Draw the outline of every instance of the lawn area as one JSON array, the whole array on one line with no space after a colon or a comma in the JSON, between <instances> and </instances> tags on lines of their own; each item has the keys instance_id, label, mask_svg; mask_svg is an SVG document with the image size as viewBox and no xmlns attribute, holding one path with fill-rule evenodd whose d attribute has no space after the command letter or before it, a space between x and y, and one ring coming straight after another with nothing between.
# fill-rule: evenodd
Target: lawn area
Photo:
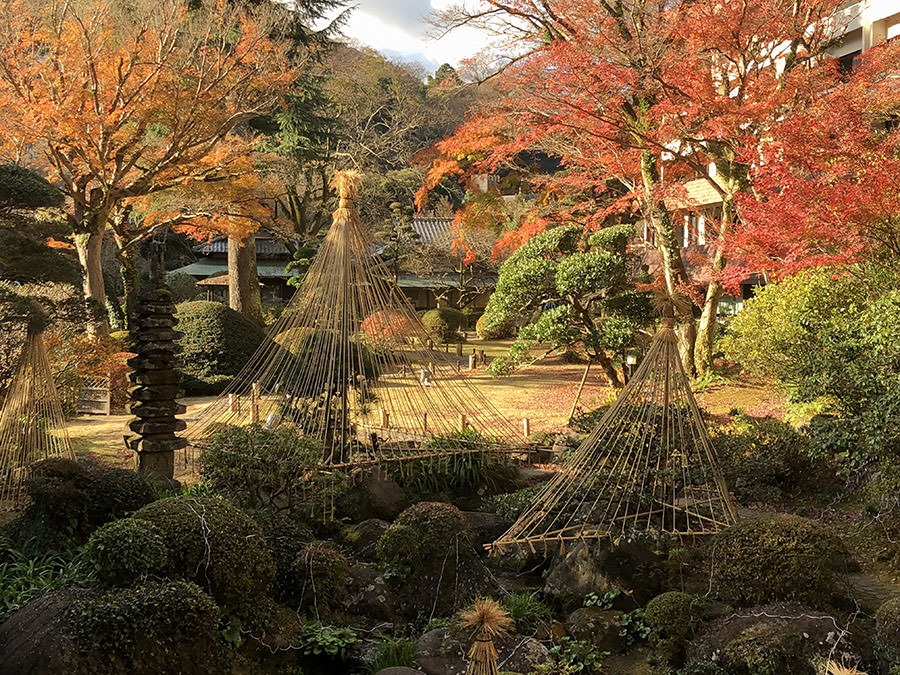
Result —
<instances>
[{"instance_id":1,"label":"lawn area","mask_svg":"<svg viewBox=\"0 0 900 675\"><path fill-rule=\"evenodd\" d=\"M570 363L558 356L550 356L505 377L493 377L482 367L474 371L462 371L499 411L517 426L523 418L529 418L532 434L564 432L585 370L584 364ZM82 415L69 420L69 431L76 453L114 466L130 467L132 462L131 452L125 449L123 438L130 415L123 413L108 416ZM753 416L782 416L784 400L769 384L740 377L723 383L705 387L697 395L699 405L715 416L724 416L736 409ZM576 412L588 412L615 399L616 391L607 385L601 370L595 366L590 369ZM473 340L464 344L464 355L483 348L488 360L506 353L512 340L479 341ZM189 424L215 397L189 397L181 400L187 407L187 413L181 417Z\"/></svg>"}]
</instances>

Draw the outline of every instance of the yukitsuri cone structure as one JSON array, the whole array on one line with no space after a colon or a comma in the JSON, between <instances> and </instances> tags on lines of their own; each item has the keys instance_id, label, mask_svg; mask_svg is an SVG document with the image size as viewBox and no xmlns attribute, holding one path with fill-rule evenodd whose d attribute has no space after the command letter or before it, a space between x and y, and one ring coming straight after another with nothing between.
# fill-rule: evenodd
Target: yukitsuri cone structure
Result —
<instances>
[{"instance_id":1,"label":"yukitsuri cone structure","mask_svg":"<svg viewBox=\"0 0 900 675\"><path fill-rule=\"evenodd\" d=\"M463 611L460 616L463 627L474 628L475 632L473 644L468 653L469 661L465 675L499 675L498 653L494 644L494 639L507 634L513 622L507 611L501 607L497 601L489 598L478 598L472 607Z\"/></svg>"},{"instance_id":2,"label":"yukitsuri cone structure","mask_svg":"<svg viewBox=\"0 0 900 675\"><path fill-rule=\"evenodd\" d=\"M687 536L713 534L737 522L737 509L717 465L717 457L679 356L671 307L636 373L598 425L509 530L488 547L495 554L509 548L548 554L565 550L567 545L608 538L614 543L630 532Z\"/></svg>"},{"instance_id":3,"label":"yukitsuri cone structure","mask_svg":"<svg viewBox=\"0 0 900 675\"><path fill-rule=\"evenodd\" d=\"M0 417L0 509L13 509L22 505L26 497L24 486L25 480L30 477L32 465L52 456L75 459L59 397L52 375L42 335L38 330L29 330L20 362L6 395Z\"/></svg>"},{"instance_id":4,"label":"yukitsuri cone structure","mask_svg":"<svg viewBox=\"0 0 900 675\"><path fill-rule=\"evenodd\" d=\"M523 433L505 419L459 368L459 364L438 351L405 294L393 283L393 275L375 253L370 231L361 224L354 203L362 177L357 171L337 172L332 183L341 198L330 229L300 288L270 331L269 336L228 389L191 424L187 433L192 448L206 448L211 437L226 425L239 426L257 422L269 428L289 423L300 434L317 439L323 445L323 464L329 468L354 469L375 464L429 458L440 461L463 454L488 451L524 452ZM193 450L186 459L189 466L193 460Z\"/></svg>"},{"instance_id":5,"label":"yukitsuri cone structure","mask_svg":"<svg viewBox=\"0 0 900 675\"><path fill-rule=\"evenodd\" d=\"M174 328L177 322L174 314L175 308L168 290L162 286L150 288L142 292L135 313L134 343L131 350L137 355L127 361L133 371L128 375L132 386L129 392L131 399L130 412L136 417L128 423L129 434L125 436L126 446L136 452L136 468L139 473L161 479L174 479L174 452L186 446L188 440L176 436L176 432L184 430L187 424L175 416L185 412L185 407L175 400L181 393L177 354L180 349L175 341L180 335Z\"/></svg>"}]
</instances>

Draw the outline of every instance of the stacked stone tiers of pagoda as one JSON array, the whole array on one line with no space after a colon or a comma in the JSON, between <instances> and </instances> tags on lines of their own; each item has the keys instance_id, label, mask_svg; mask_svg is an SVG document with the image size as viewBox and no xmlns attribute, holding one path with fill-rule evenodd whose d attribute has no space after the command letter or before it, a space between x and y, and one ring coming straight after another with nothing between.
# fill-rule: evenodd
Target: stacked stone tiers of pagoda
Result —
<instances>
[{"instance_id":1,"label":"stacked stone tiers of pagoda","mask_svg":"<svg viewBox=\"0 0 900 675\"><path fill-rule=\"evenodd\" d=\"M174 479L174 453L187 445L187 440L175 435L186 428L186 423L175 416L185 413L185 407L176 400L182 394L178 355L180 348L175 341L181 335L176 330L175 306L166 287L154 287L142 292L135 312L132 350L136 355L127 362L133 370L130 374L130 411L134 418L128 424L128 432L125 438L126 445L136 452L137 472L160 479Z\"/></svg>"}]
</instances>

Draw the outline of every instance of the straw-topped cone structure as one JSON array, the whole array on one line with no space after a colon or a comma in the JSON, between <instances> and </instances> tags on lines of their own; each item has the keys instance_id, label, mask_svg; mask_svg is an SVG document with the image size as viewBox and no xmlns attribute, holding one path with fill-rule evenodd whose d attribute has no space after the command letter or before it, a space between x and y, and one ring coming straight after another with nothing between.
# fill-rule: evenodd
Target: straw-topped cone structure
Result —
<instances>
[{"instance_id":1,"label":"straw-topped cone structure","mask_svg":"<svg viewBox=\"0 0 900 675\"><path fill-rule=\"evenodd\" d=\"M66 428L66 423L57 389L55 385L42 335L39 331L29 330L19 365L6 395L0 415L0 508L11 509L22 505L26 497L24 484L31 474L31 469L37 462L52 457L76 458Z\"/></svg>"},{"instance_id":2,"label":"straw-topped cone structure","mask_svg":"<svg viewBox=\"0 0 900 675\"><path fill-rule=\"evenodd\" d=\"M498 653L494 644L494 639L506 635L511 627L513 622L507 611L501 607L497 601L490 598L478 598L471 607L461 612L460 616L463 627L474 628L474 642L468 653L469 661L465 675L499 675Z\"/></svg>"},{"instance_id":3,"label":"straw-topped cone structure","mask_svg":"<svg viewBox=\"0 0 900 675\"><path fill-rule=\"evenodd\" d=\"M597 426L510 529L489 547L495 554L511 547L550 554L574 543L607 538L614 542L630 532L666 533L683 536L712 534L737 522L737 509L717 465L716 454L678 353L673 318L664 318L651 346L634 376Z\"/></svg>"},{"instance_id":4,"label":"straw-topped cone structure","mask_svg":"<svg viewBox=\"0 0 900 675\"><path fill-rule=\"evenodd\" d=\"M361 225L354 203L363 176L358 171L337 172L332 183L340 197L330 228L306 277L264 342L224 394L206 408L186 432L192 448L202 448L226 425L245 425L256 422L270 428L290 423L302 435L316 438L322 443L324 464L335 467L491 450L505 451L511 447L525 445L522 436L471 383L458 364L434 348L433 343L408 299L396 286L386 265L375 254L370 231Z\"/></svg>"}]
</instances>

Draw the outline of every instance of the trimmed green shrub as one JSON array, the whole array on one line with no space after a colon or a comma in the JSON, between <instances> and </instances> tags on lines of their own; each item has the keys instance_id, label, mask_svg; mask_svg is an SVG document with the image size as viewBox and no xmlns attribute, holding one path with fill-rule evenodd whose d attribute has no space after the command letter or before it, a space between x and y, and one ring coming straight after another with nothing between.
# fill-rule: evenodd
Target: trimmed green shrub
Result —
<instances>
[{"instance_id":1,"label":"trimmed green shrub","mask_svg":"<svg viewBox=\"0 0 900 675\"><path fill-rule=\"evenodd\" d=\"M844 575L850 568L850 557L841 540L827 527L814 521L791 515L780 515L760 518L740 523L713 537L711 548L712 581L714 590L720 598L732 604L746 606L784 600L800 600L809 602L813 605L838 601L843 587Z\"/></svg>"},{"instance_id":2,"label":"trimmed green shrub","mask_svg":"<svg viewBox=\"0 0 900 675\"><path fill-rule=\"evenodd\" d=\"M13 164L0 165L0 208L22 208L57 207L64 205L64 197L63 193L39 174L29 169Z\"/></svg>"},{"instance_id":3,"label":"trimmed green shrub","mask_svg":"<svg viewBox=\"0 0 900 675\"><path fill-rule=\"evenodd\" d=\"M264 333L262 328L239 313L220 303L205 301L193 301L178 304L176 315L178 321L177 330L183 334L177 341L182 348L181 358L184 375L202 379L218 376L235 376L249 360L264 338Z\"/></svg>"},{"instance_id":4,"label":"trimmed green shrub","mask_svg":"<svg viewBox=\"0 0 900 675\"><path fill-rule=\"evenodd\" d=\"M880 649L891 662L900 661L900 598L894 598L882 604L876 612L876 636Z\"/></svg>"},{"instance_id":5,"label":"trimmed green shrub","mask_svg":"<svg viewBox=\"0 0 900 675\"><path fill-rule=\"evenodd\" d=\"M170 291L173 302L177 304L195 300L199 292L199 287L193 276L183 272L171 272L166 275L165 282Z\"/></svg>"},{"instance_id":6,"label":"trimmed green shrub","mask_svg":"<svg viewBox=\"0 0 900 675\"><path fill-rule=\"evenodd\" d=\"M269 595L272 587L275 566L261 529L251 518L227 502L215 498L173 497L157 501L144 507L134 514L134 518L150 522L158 528L169 553L169 561L165 571L196 583L208 591L219 604L227 608L240 619L254 618L262 605L261 599Z\"/></svg>"},{"instance_id":7,"label":"trimmed green shrub","mask_svg":"<svg viewBox=\"0 0 900 675\"><path fill-rule=\"evenodd\" d=\"M673 591L664 593L654 598L647 604L644 614L644 622L650 629L650 642L654 648L656 660L670 666L676 666L682 663L684 654L684 647L692 636L698 619L698 610L694 596L681 592Z\"/></svg>"},{"instance_id":8,"label":"trimmed green shrub","mask_svg":"<svg viewBox=\"0 0 900 675\"><path fill-rule=\"evenodd\" d=\"M225 670L223 645L218 632L219 611L212 599L194 583L179 581L148 582L136 587L89 595L76 601L66 615L64 631L75 645L73 672L90 673L152 674L174 672L197 675Z\"/></svg>"},{"instance_id":9,"label":"trimmed green shrub","mask_svg":"<svg viewBox=\"0 0 900 675\"><path fill-rule=\"evenodd\" d=\"M303 503L306 496L320 494L316 487L324 488L333 482L330 477L316 474L309 477L310 470L320 465L323 457L323 446L319 439L303 435L294 426L283 424L272 430L264 429L261 423L242 427L229 427L212 437L208 447L200 456L205 484L214 492L225 496L235 503L246 508L273 507L279 509L291 509Z\"/></svg>"},{"instance_id":10,"label":"trimmed green shrub","mask_svg":"<svg viewBox=\"0 0 900 675\"><path fill-rule=\"evenodd\" d=\"M98 577L101 581L110 585L127 585L145 575L162 571L166 566L168 556L162 536L156 526L149 522L132 518L125 518L105 524L96 530L91 536L84 550L85 557L95 569Z\"/></svg>"},{"instance_id":11,"label":"trimmed green shrub","mask_svg":"<svg viewBox=\"0 0 900 675\"><path fill-rule=\"evenodd\" d=\"M446 307L442 307L426 311L422 318L422 322L425 328L434 339L444 342L452 340L460 329L465 323L465 317L463 313L456 309Z\"/></svg>"},{"instance_id":12,"label":"trimmed green shrub","mask_svg":"<svg viewBox=\"0 0 900 675\"><path fill-rule=\"evenodd\" d=\"M378 555L385 561L395 560L413 566L432 561L438 556L442 558L459 537L467 530L466 520L461 511L452 505L438 502L421 502L411 506L400 514L393 525L385 532L378 544Z\"/></svg>"},{"instance_id":13,"label":"trimmed green shrub","mask_svg":"<svg viewBox=\"0 0 900 675\"><path fill-rule=\"evenodd\" d=\"M510 338L515 336L516 329L515 322L511 320L497 321L496 318L485 313L480 316L477 321L475 326L475 330L478 337L484 340L489 340ZM491 323L487 322L492 319Z\"/></svg>"},{"instance_id":14,"label":"trimmed green shrub","mask_svg":"<svg viewBox=\"0 0 900 675\"><path fill-rule=\"evenodd\" d=\"M759 501L773 500L800 487L813 471L810 455L810 442L808 437L795 429L789 424L773 418L738 418L733 425L714 437L713 441L719 456L719 465L733 494L740 500Z\"/></svg>"},{"instance_id":15,"label":"trimmed green shrub","mask_svg":"<svg viewBox=\"0 0 900 675\"><path fill-rule=\"evenodd\" d=\"M14 545L26 552L36 552L67 549L83 544L98 526L124 516L154 500L154 489L146 479L132 471L106 467L90 462L51 458L34 465L32 477L25 484L32 501L17 518L6 526L5 531Z\"/></svg>"},{"instance_id":16,"label":"trimmed green shrub","mask_svg":"<svg viewBox=\"0 0 900 675\"><path fill-rule=\"evenodd\" d=\"M531 504L534 499L544 486L536 485L523 488L513 492L498 494L486 499L482 505L482 510L499 515L510 520L516 520Z\"/></svg>"},{"instance_id":17,"label":"trimmed green shrub","mask_svg":"<svg viewBox=\"0 0 900 675\"><path fill-rule=\"evenodd\" d=\"M296 579L293 570L294 562L304 546L313 540L313 532L286 513L264 510L251 513L253 518L261 528L266 541L272 553L275 564L274 596L279 602L288 603L297 595Z\"/></svg>"},{"instance_id":18,"label":"trimmed green shrub","mask_svg":"<svg viewBox=\"0 0 900 675\"><path fill-rule=\"evenodd\" d=\"M319 610L324 609L333 609L346 592L346 582L349 572L349 563L340 551L328 543L322 542L314 542L303 547L295 559L291 569L295 582L296 599L299 607L304 608L314 607Z\"/></svg>"}]
</instances>

